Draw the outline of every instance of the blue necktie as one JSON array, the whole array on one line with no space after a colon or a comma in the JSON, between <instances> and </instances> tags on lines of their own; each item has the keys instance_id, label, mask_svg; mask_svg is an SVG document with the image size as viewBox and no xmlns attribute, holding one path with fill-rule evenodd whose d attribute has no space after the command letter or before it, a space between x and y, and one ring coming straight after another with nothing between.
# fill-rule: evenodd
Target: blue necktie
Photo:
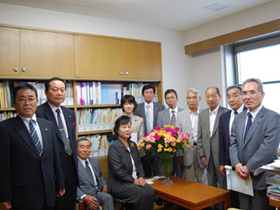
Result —
<instances>
[{"instance_id":1,"label":"blue necktie","mask_svg":"<svg viewBox=\"0 0 280 210\"><path fill-rule=\"evenodd\" d=\"M89 164L87 160L85 161L86 167L86 169L89 175L92 179L96 189L98 189L97 186L97 185L93 177L93 174L88 164Z\"/></svg>"},{"instance_id":2,"label":"blue necktie","mask_svg":"<svg viewBox=\"0 0 280 210\"><path fill-rule=\"evenodd\" d=\"M43 151L42 148L41 144L39 140L39 137L33 124L34 123L36 122L32 119L30 119L29 124L30 134L32 138L36 148L40 156L41 156Z\"/></svg>"},{"instance_id":3,"label":"blue necktie","mask_svg":"<svg viewBox=\"0 0 280 210\"><path fill-rule=\"evenodd\" d=\"M247 134L251 126L252 122L252 116L250 112L247 113L248 117L247 124L245 129L244 140L245 141Z\"/></svg>"}]
</instances>

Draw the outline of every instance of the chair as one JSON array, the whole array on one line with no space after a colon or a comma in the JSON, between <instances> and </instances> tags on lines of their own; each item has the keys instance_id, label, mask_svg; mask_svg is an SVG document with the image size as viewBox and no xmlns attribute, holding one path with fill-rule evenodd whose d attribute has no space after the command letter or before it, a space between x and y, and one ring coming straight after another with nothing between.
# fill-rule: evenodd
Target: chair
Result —
<instances>
[{"instance_id":1,"label":"chair","mask_svg":"<svg viewBox=\"0 0 280 210\"><path fill-rule=\"evenodd\" d=\"M113 198L114 203L120 203L121 205L121 206L120 210L125 210L123 209L128 210L133 210L134 208L133 209L133 204L129 203L128 204L125 200L114 197Z\"/></svg>"},{"instance_id":2,"label":"chair","mask_svg":"<svg viewBox=\"0 0 280 210\"><path fill-rule=\"evenodd\" d=\"M79 210L86 210L85 205L83 202L77 201L77 203L79 206Z\"/></svg>"}]
</instances>

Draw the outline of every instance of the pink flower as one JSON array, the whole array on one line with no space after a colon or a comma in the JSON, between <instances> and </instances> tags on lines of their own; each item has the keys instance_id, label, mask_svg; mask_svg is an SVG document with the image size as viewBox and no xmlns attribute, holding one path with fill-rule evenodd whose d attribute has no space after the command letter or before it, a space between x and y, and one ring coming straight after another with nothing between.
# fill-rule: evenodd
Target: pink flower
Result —
<instances>
[{"instance_id":1,"label":"pink flower","mask_svg":"<svg viewBox=\"0 0 280 210\"><path fill-rule=\"evenodd\" d=\"M150 149L152 145L151 144L147 144L146 147L146 149Z\"/></svg>"},{"instance_id":2,"label":"pink flower","mask_svg":"<svg viewBox=\"0 0 280 210\"><path fill-rule=\"evenodd\" d=\"M170 141L170 139L168 138L163 139L165 140L165 143L169 143Z\"/></svg>"},{"instance_id":3,"label":"pink flower","mask_svg":"<svg viewBox=\"0 0 280 210\"><path fill-rule=\"evenodd\" d=\"M185 134L187 138L188 137L191 135L188 133Z\"/></svg>"},{"instance_id":4,"label":"pink flower","mask_svg":"<svg viewBox=\"0 0 280 210\"><path fill-rule=\"evenodd\" d=\"M155 135L154 137L157 141L158 139L159 141L160 137L159 135Z\"/></svg>"},{"instance_id":5,"label":"pink flower","mask_svg":"<svg viewBox=\"0 0 280 210\"><path fill-rule=\"evenodd\" d=\"M177 132L181 129L177 127L176 126L174 130Z\"/></svg>"},{"instance_id":6,"label":"pink flower","mask_svg":"<svg viewBox=\"0 0 280 210\"><path fill-rule=\"evenodd\" d=\"M172 129L168 128L165 129L166 132L169 132L174 131Z\"/></svg>"},{"instance_id":7,"label":"pink flower","mask_svg":"<svg viewBox=\"0 0 280 210\"><path fill-rule=\"evenodd\" d=\"M159 126L158 126L154 129L157 131L158 131L162 128Z\"/></svg>"},{"instance_id":8,"label":"pink flower","mask_svg":"<svg viewBox=\"0 0 280 210\"><path fill-rule=\"evenodd\" d=\"M150 140L151 143L155 143L155 138L153 137L151 137Z\"/></svg>"},{"instance_id":9,"label":"pink flower","mask_svg":"<svg viewBox=\"0 0 280 210\"><path fill-rule=\"evenodd\" d=\"M148 133L144 136L147 137L148 137L150 133Z\"/></svg>"},{"instance_id":10,"label":"pink flower","mask_svg":"<svg viewBox=\"0 0 280 210\"><path fill-rule=\"evenodd\" d=\"M171 137L170 141L173 142L175 142L177 140L173 137Z\"/></svg>"},{"instance_id":11,"label":"pink flower","mask_svg":"<svg viewBox=\"0 0 280 210\"><path fill-rule=\"evenodd\" d=\"M172 130L171 133L172 136L176 135L178 133L176 131Z\"/></svg>"},{"instance_id":12,"label":"pink flower","mask_svg":"<svg viewBox=\"0 0 280 210\"><path fill-rule=\"evenodd\" d=\"M184 138L185 140L185 135L181 133L179 136L179 139L183 140Z\"/></svg>"}]
</instances>

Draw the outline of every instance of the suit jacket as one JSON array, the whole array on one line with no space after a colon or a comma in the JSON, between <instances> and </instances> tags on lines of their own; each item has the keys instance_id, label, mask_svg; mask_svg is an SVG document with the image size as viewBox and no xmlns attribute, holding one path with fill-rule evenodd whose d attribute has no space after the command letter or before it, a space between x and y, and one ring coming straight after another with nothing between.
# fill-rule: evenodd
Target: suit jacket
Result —
<instances>
[{"instance_id":1,"label":"suit jacket","mask_svg":"<svg viewBox=\"0 0 280 210\"><path fill-rule=\"evenodd\" d=\"M0 177L0 202L10 201L14 209L28 210L31 209L42 209L45 202L49 207L53 207L55 204L55 190L65 188L62 173L60 166L59 152L57 146L54 125L46 120L37 118L37 121L42 135L43 147L43 152L41 156L39 154L28 130L22 119L18 115L17 117L6 120L0 123L0 134L1 138L0 143L0 166L1 170Z\"/></svg>"},{"instance_id":2,"label":"suit jacket","mask_svg":"<svg viewBox=\"0 0 280 210\"><path fill-rule=\"evenodd\" d=\"M263 106L256 116L247 134L245 141L244 140L244 135L246 116L247 112L244 111L236 116L232 128L232 132L230 138L230 146L229 150L230 154L230 159L233 166L238 163L246 166L250 172L254 173L257 168L269 163L278 158L277 154L277 150L279 146L280 134L280 118L279 114L264 107ZM267 188L266 179L266 171L256 176L251 175L253 182L253 188L256 190L263 190Z\"/></svg>"},{"instance_id":3,"label":"suit jacket","mask_svg":"<svg viewBox=\"0 0 280 210\"><path fill-rule=\"evenodd\" d=\"M229 157L229 145L230 143L229 124L232 110L222 114L220 117L219 122L219 158L220 164L229 165L231 165ZM244 109L242 110L247 110L247 109L244 105Z\"/></svg>"},{"instance_id":4,"label":"suit jacket","mask_svg":"<svg viewBox=\"0 0 280 210\"><path fill-rule=\"evenodd\" d=\"M153 128L157 127L156 126L157 118L159 112L165 109L164 105L157 103L154 102L153 111ZM138 105L134 111L134 114L138 116L143 118L144 120L144 124L146 129L146 124L145 109L145 103L142 103ZM147 133L147 132L145 128L145 133Z\"/></svg>"},{"instance_id":5,"label":"suit jacket","mask_svg":"<svg viewBox=\"0 0 280 210\"><path fill-rule=\"evenodd\" d=\"M108 153L108 192L116 194L114 193L125 191L132 186L134 186L133 181L134 183L134 179L132 176L132 172L133 168L129 152L126 147L120 139L117 139L110 145ZM137 146L133 141L128 141L132 157L134 161L137 173L137 177L145 177L145 176L142 164L141 159L138 152Z\"/></svg>"},{"instance_id":6,"label":"suit jacket","mask_svg":"<svg viewBox=\"0 0 280 210\"><path fill-rule=\"evenodd\" d=\"M219 169L219 121L220 115L230 110L224 107L220 106L219 107L218 112L216 118L215 123L213 128L212 137L210 137L209 112L209 108L206 109L199 113L198 131L197 144L199 157L205 156L207 161L208 162L209 162L210 154L212 154L213 159L216 169ZM210 143L211 140L211 145Z\"/></svg>"},{"instance_id":7,"label":"suit jacket","mask_svg":"<svg viewBox=\"0 0 280 210\"><path fill-rule=\"evenodd\" d=\"M144 136L145 138L145 132L144 119L138 116L134 115L132 115L132 120L131 118L132 124L132 133L137 133L137 141L138 139L137 143L141 143L139 142L141 141ZM139 156L141 157L145 156L146 152L145 154L145 149L143 148L138 148Z\"/></svg>"},{"instance_id":8,"label":"suit jacket","mask_svg":"<svg viewBox=\"0 0 280 210\"><path fill-rule=\"evenodd\" d=\"M37 116L45 119L51 122L55 125L55 129L58 142L59 152L60 153L61 165L64 178L65 180L66 178L66 166L62 163L65 158L65 152L63 140L61 135L54 115L48 103L47 102L37 107L36 114ZM65 118L65 120L68 132L68 136L72 150L72 155L74 160L74 164L76 169L76 177L78 177L77 155L76 142L76 130L75 119L75 115L74 111L71 110L62 106L61 105L61 109ZM78 179L77 182L78 184Z\"/></svg>"},{"instance_id":9,"label":"suit jacket","mask_svg":"<svg viewBox=\"0 0 280 210\"><path fill-rule=\"evenodd\" d=\"M81 196L86 195L90 195L96 197L97 190L94 185L92 177L90 177L86 169L83 165L80 160L78 160L79 180L79 187L77 187L77 200L79 200ZM102 175L100 167L98 160L92 158L88 158L93 170L96 177L98 189L101 190L102 190L103 186L106 186L107 184L106 180L105 179Z\"/></svg>"},{"instance_id":10,"label":"suit jacket","mask_svg":"<svg viewBox=\"0 0 280 210\"><path fill-rule=\"evenodd\" d=\"M190 166L193 162L194 161L193 158L193 134L192 125L189 112L189 109L186 109L178 114L176 123L176 127L180 128L179 132L188 133L190 134L189 141L190 139L190 147L188 148L185 147L184 152L184 165L186 166ZM204 168L204 167L199 157L196 158L198 158L200 167ZM199 113L204 109L199 108Z\"/></svg>"},{"instance_id":11,"label":"suit jacket","mask_svg":"<svg viewBox=\"0 0 280 210\"><path fill-rule=\"evenodd\" d=\"M169 110L169 108L166 109L161 111L158 114L156 125L156 127L158 126L162 128L165 126L163 125L170 125L171 123L170 115ZM183 111L183 109L179 107L178 108L177 119L178 117L178 113L182 111Z\"/></svg>"}]
</instances>

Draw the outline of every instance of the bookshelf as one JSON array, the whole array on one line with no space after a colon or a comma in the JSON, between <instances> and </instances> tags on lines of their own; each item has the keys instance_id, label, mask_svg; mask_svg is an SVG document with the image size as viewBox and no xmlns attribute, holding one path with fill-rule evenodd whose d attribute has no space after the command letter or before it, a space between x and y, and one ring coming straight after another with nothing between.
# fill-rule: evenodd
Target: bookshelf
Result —
<instances>
[{"instance_id":1,"label":"bookshelf","mask_svg":"<svg viewBox=\"0 0 280 210\"><path fill-rule=\"evenodd\" d=\"M60 77L65 80L70 86L70 91L65 103L65 106L73 110L76 115L84 110L113 110L120 109L119 102L123 94L133 94L140 104L141 100L141 86L135 91L130 91L133 84L143 84L150 83L154 84L156 88L157 102L162 103L162 90L161 43L149 41L97 35L72 32L59 31L0 24L0 83L8 81L12 83L11 89L15 82L22 81L28 81L40 83L39 89L40 95L44 95L44 88L42 85L48 79L55 76ZM116 97L107 99L105 102L101 101L92 103L88 102L83 104L84 96L81 103L77 100L80 96L77 92L78 84L83 83L87 84L93 82L103 84L110 86L115 85L119 88L113 95L119 92ZM95 130L89 129L79 131L78 126L76 122L77 130L76 137L100 134L106 134L111 133L111 128L104 126L104 130L99 128ZM0 109L0 114L7 112L13 112L14 108L7 106L3 106L3 100ZM42 98L39 104L44 103L46 99Z\"/></svg>"}]
</instances>

